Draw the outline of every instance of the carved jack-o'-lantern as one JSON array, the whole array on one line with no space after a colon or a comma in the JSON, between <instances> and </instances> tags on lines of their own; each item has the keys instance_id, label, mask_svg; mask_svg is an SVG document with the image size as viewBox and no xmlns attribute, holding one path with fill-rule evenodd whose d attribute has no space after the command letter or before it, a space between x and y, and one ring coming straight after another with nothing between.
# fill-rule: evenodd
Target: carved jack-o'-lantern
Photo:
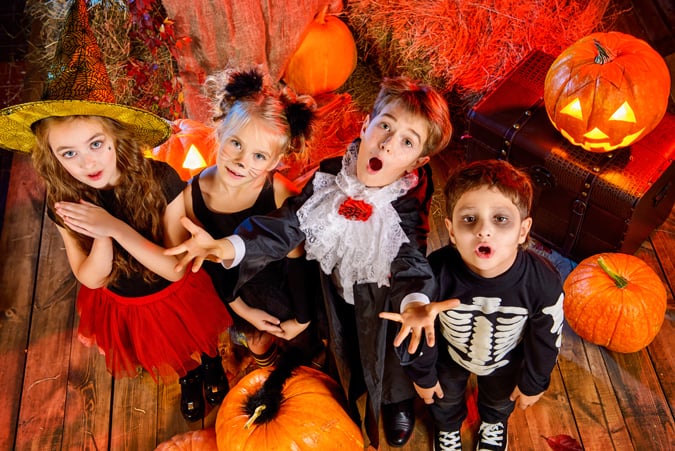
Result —
<instances>
[{"instance_id":1,"label":"carved jack-o'-lantern","mask_svg":"<svg viewBox=\"0 0 675 451\"><path fill-rule=\"evenodd\" d=\"M656 127L664 115L667 107L670 90L670 75L663 58L644 41L629 35L617 32L591 33L564 50L552 64L546 76L544 90L544 102L549 117L556 129L572 143L592 152L608 152L627 146L643 137Z\"/></svg>"},{"instance_id":2,"label":"carved jack-o'-lantern","mask_svg":"<svg viewBox=\"0 0 675 451\"><path fill-rule=\"evenodd\" d=\"M202 169L215 163L216 150L217 146L214 133L214 129L200 122L188 119L180 119L172 122L172 135L167 141L152 150L150 157L161 161L165 161L175 169L183 180L187 180Z\"/></svg>"}]
</instances>

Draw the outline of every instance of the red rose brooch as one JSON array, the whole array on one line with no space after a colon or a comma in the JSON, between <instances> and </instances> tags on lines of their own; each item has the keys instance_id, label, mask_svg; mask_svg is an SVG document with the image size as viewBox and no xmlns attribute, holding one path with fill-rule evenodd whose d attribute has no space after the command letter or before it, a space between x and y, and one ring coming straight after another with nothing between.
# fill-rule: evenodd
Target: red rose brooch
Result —
<instances>
[{"instance_id":1,"label":"red rose brooch","mask_svg":"<svg viewBox=\"0 0 675 451\"><path fill-rule=\"evenodd\" d=\"M372 213L373 206L362 200L356 200L350 197L348 197L340 206L338 210L339 214L350 220L363 221L367 221Z\"/></svg>"}]
</instances>

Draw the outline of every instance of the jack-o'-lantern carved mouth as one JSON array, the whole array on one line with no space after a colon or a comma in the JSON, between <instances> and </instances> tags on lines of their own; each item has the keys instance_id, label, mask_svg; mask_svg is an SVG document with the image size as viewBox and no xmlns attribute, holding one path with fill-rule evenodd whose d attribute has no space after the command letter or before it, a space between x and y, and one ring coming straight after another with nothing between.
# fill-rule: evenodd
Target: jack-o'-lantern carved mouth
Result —
<instances>
[{"instance_id":1,"label":"jack-o'-lantern carved mouth","mask_svg":"<svg viewBox=\"0 0 675 451\"><path fill-rule=\"evenodd\" d=\"M561 134L575 145L580 146L589 151L606 152L622 147L626 147L636 140L645 131L644 127L636 132L625 135L622 139L618 141L596 126L582 135L584 139L580 140L571 133L565 130L564 127L558 127ZM634 124L637 122L635 114L633 110L628 102L623 102L607 119L608 122L620 122L628 124ZM582 121L586 120L582 106L579 98L575 98L560 110L560 114Z\"/></svg>"},{"instance_id":2,"label":"jack-o'-lantern carved mouth","mask_svg":"<svg viewBox=\"0 0 675 451\"><path fill-rule=\"evenodd\" d=\"M575 145L590 151L607 152L630 145L633 142L644 132L644 128L640 129L638 132L625 136L619 143L613 144L605 140L594 141L592 137L580 142L578 141L563 129L558 130L563 136Z\"/></svg>"}]
</instances>

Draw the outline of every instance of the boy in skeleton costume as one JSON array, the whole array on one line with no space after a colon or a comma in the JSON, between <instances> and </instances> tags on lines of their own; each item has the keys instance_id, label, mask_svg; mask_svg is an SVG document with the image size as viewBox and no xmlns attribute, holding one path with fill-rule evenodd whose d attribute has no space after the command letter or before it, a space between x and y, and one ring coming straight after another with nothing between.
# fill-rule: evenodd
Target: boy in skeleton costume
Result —
<instances>
[{"instance_id":1,"label":"boy in skeleton costume","mask_svg":"<svg viewBox=\"0 0 675 451\"><path fill-rule=\"evenodd\" d=\"M382 311L399 312L406 303L415 300L428 303L436 288L432 272L425 257L429 206L433 189L429 158L449 145L452 129L447 103L434 89L400 78L385 80L370 115L364 121L359 137L352 142L344 156L325 160L300 194L286 200L282 207L268 216L252 216L236 229L234 235L216 241L188 221L183 223L193 235L192 239L168 251L174 254L186 253L183 264L195 258L193 268L198 268L206 257L232 266L240 263L239 286L271 261L281 258L304 241L307 258L318 261L322 270L322 286L328 323L330 368L343 387L354 417L358 416L356 401L365 391L368 395L366 406L366 429L372 445L377 448L379 437L378 420L381 407L386 440L393 446L401 446L407 442L414 428L413 402L416 392L403 370L391 344L397 329L377 316Z\"/></svg>"},{"instance_id":2,"label":"boy in skeleton costume","mask_svg":"<svg viewBox=\"0 0 675 451\"><path fill-rule=\"evenodd\" d=\"M411 304L401 315L381 314L385 318L401 322L402 328L395 341L401 355L416 349L421 337L422 323L426 333L419 356L406 367L418 393L429 407L435 422L435 450L461 450L460 427L467 414L465 399L466 383L471 373L476 374L478 383L478 411L482 421L479 429L478 450L505 450L507 443L507 421L516 405L524 409L537 402L549 385L551 372L556 362L561 340L563 291L560 276L550 263L534 253L524 249L531 225L532 186L529 178L505 161L485 160L463 166L450 176L445 188L447 217L445 221L451 244L432 253L428 258L439 284L440 298L452 300L427 304ZM436 325L441 337L434 347L433 322L437 315L439 320ZM407 336L411 331L414 335L408 344Z\"/></svg>"}]
</instances>

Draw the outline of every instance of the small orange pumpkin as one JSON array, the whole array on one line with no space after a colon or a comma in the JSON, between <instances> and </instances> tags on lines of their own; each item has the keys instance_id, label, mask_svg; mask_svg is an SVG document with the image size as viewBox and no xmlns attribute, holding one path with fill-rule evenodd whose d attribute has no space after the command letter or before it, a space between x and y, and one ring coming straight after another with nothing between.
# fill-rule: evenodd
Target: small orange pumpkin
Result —
<instances>
[{"instance_id":1,"label":"small orange pumpkin","mask_svg":"<svg viewBox=\"0 0 675 451\"><path fill-rule=\"evenodd\" d=\"M343 85L355 69L357 61L357 54L356 45L351 32L345 23L335 16L326 14L326 5L308 27L299 47L290 58L283 76L285 83L299 93L314 95L333 91Z\"/></svg>"},{"instance_id":2,"label":"small orange pumpkin","mask_svg":"<svg viewBox=\"0 0 675 451\"><path fill-rule=\"evenodd\" d=\"M630 35L618 32L592 33L581 39L562 52L552 64L546 75L544 86L544 104L549 117L555 128L573 144L592 152L603 153L627 146L641 139L656 127L666 112L670 90L670 74L663 58L644 41Z\"/></svg>"},{"instance_id":3,"label":"small orange pumpkin","mask_svg":"<svg viewBox=\"0 0 675 451\"><path fill-rule=\"evenodd\" d=\"M175 435L170 439L159 444L155 451L217 451L217 446L215 428L211 427L206 429L200 429Z\"/></svg>"},{"instance_id":4,"label":"small orange pumpkin","mask_svg":"<svg viewBox=\"0 0 675 451\"><path fill-rule=\"evenodd\" d=\"M603 253L587 258L571 271L564 283L565 300L563 305L565 317L571 328L583 339L616 352L629 353L643 349L655 338L664 320L667 303L666 290L660 278L643 260L631 255L619 253Z\"/></svg>"},{"instance_id":5,"label":"small orange pumpkin","mask_svg":"<svg viewBox=\"0 0 675 451\"><path fill-rule=\"evenodd\" d=\"M172 134L168 140L152 150L150 157L167 163L175 169L183 180L187 180L202 169L215 163L217 145L213 128L200 122L189 119L179 119L172 122Z\"/></svg>"},{"instance_id":6,"label":"small orange pumpkin","mask_svg":"<svg viewBox=\"0 0 675 451\"><path fill-rule=\"evenodd\" d=\"M220 408L216 420L216 433L219 451L284 451L288 450L309 451L349 450L362 451L364 446L361 431L347 414L338 400L342 395L335 381L320 371L304 366L296 367L283 357L278 366L273 370L268 368L255 370L244 377L229 391Z\"/></svg>"}]
</instances>

